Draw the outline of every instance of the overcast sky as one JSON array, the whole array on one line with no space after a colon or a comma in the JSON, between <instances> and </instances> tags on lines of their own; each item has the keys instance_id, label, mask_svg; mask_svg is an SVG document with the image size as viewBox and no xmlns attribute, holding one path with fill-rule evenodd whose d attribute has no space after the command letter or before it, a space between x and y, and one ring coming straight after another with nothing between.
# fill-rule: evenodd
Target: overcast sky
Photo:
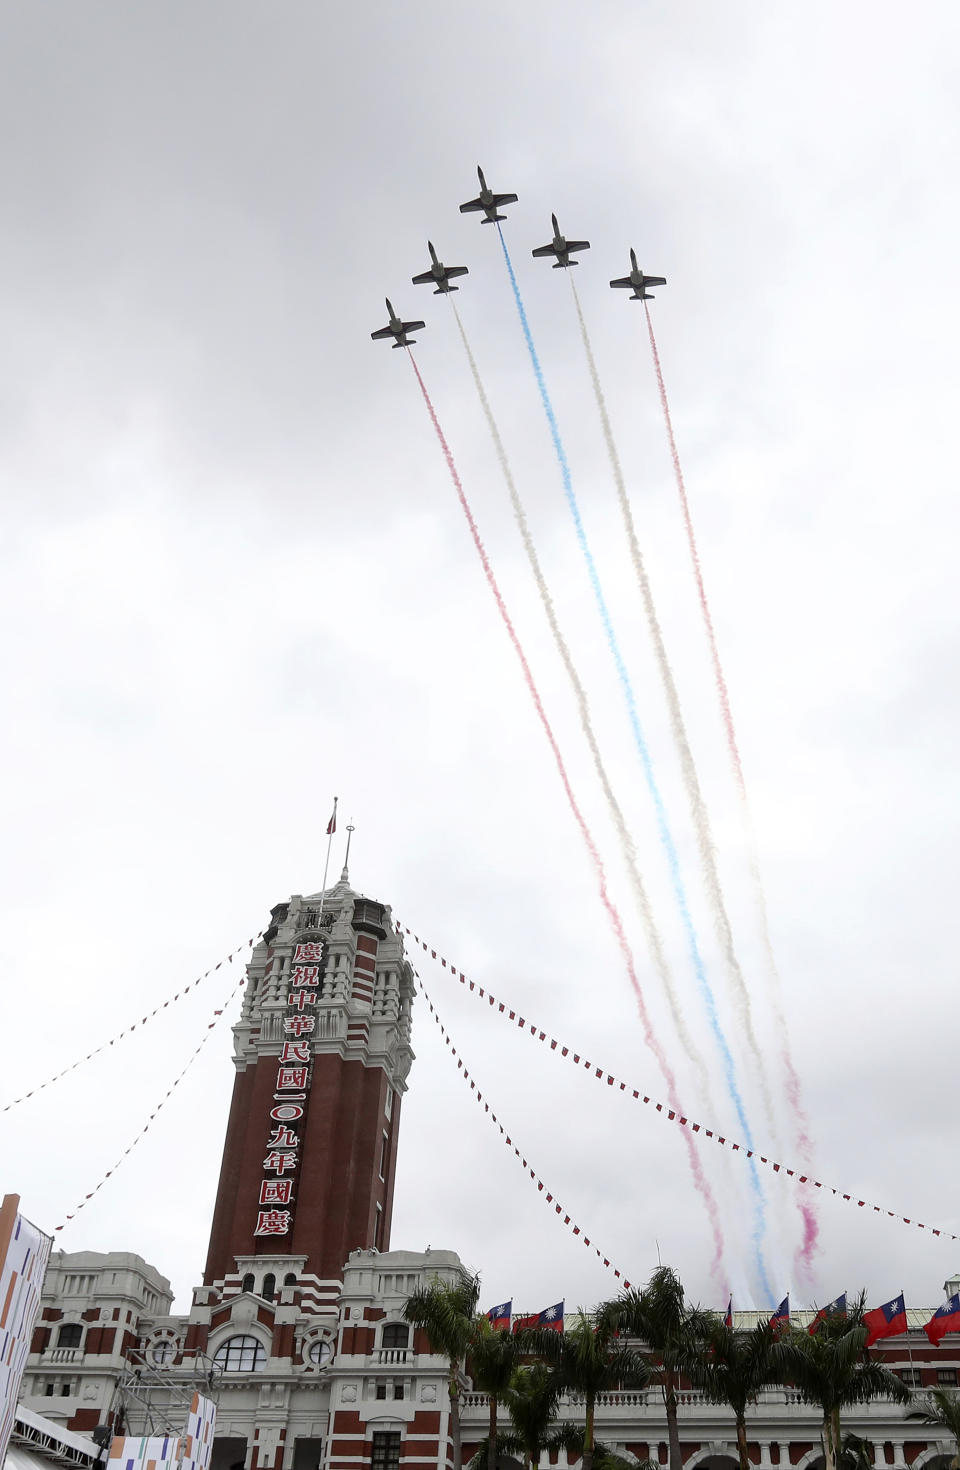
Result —
<instances>
[{"instance_id":1,"label":"overcast sky","mask_svg":"<svg viewBox=\"0 0 960 1470\"><path fill-rule=\"evenodd\" d=\"M669 278L652 308L753 810L793 1057L802 1078L818 1178L957 1234L957 679L958 10L949 2L751 5L747 0L450 5L166 0L4 6L0 138L0 465L8 527L0 545L4 618L4 1094L14 1098L164 999L262 927L273 903L320 887L331 796L356 826L350 876L483 986L643 1091L666 1096L579 832L483 575L406 355L370 341L388 294L405 316L425 316L417 356L606 869L653 1015L690 1115L742 1136L687 955L652 808L572 523L494 229L458 212L483 164L492 187L520 195L505 227L591 543L630 673L752 1130L761 1150L799 1164L740 821L641 312L607 285L636 247L642 268ZM411 954L466 1064L547 1187L629 1278L643 1281L661 1255L705 1304L765 1305L751 1239L756 1219L743 1159L701 1150L727 1241L722 1279L710 1272L710 1233L679 1132L496 1020L434 965ZM466 1089L421 1001L401 1138L393 1245L452 1248L483 1274L485 1302L593 1304L617 1283L552 1214ZM183 1066L233 982L222 970L134 1038L2 1118L3 1184L50 1230L116 1161ZM134 1250L171 1277L182 1305L201 1273L230 1090L233 1005L141 1145L57 1241L66 1249ZM699 771L778 1116L768 1119L712 931L688 813L566 279L529 253L549 238L552 211L566 234L592 241L575 273ZM535 591L449 307L409 278L426 265L428 237L446 261L470 265L457 300L506 445L711 1082L705 1098L666 1011L609 816ZM771 1292L824 1302L846 1289L936 1304L960 1246L824 1198L814 1281L797 1277L795 1187L766 1177L764 1249Z\"/></svg>"}]
</instances>

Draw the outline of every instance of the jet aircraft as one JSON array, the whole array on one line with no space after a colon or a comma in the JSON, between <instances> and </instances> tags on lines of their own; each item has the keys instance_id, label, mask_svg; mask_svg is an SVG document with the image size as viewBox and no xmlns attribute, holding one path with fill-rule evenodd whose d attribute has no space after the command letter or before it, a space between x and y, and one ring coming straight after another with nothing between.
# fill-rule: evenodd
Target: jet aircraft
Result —
<instances>
[{"instance_id":1,"label":"jet aircraft","mask_svg":"<svg viewBox=\"0 0 960 1470\"><path fill-rule=\"evenodd\" d=\"M392 336L396 339L392 344L394 348L407 347L415 344L415 340L407 336L410 331L425 329L424 321L403 321L396 315L389 298L385 298L390 320L387 326L371 333L372 340L384 340Z\"/></svg>"},{"instance_id":2,"label":"jet aircraft","mask_svg":"<svg viewBox=\"0 0 960 1470\"><path fill-rule=\"evenodd\" d=\"M461 266L448 267L439 261L431 241L427 241L432 263L428 270L412 278L413 284L435 284L434 294L443 294L460 289L450 283L451 279L469 273L467 267Z\"/></svg>"},{"instance_id":3,"label":"jet aircraft","mask_svg":"<svg viewBox=\"0 0 960 1470\"><path fill-rule=\"evenodd\" d=\"M628 276L610 281L610 287L632 289L633 293L629 299L634 300L642 300L655 299L645 287L652 286L661 286L666 284L666 278L645 275L639 268L635 251L631 248L630 252L631 264L631 270Z\"/></svg>"},{"instance_id":4,"label":"jet aircraft","mask_svg":"<svg viewBox=\"0 0 960 1470\"><path fill-rule=\"evenodd\" d=\"M459 206L461 213L483 211L486 217L480 223L496 222L505 219L505 215L496 212L505 205L517 202L518 196L513 193L495 194L487 186L482 169L478 166L477 170L481 188L478 197Z\"/></svg>"},{"instance_id":5,"label":"jet aircraft","mask_svg":"<svg viewBox=\"0 0 960 1470\"><path fill-rule=\"evenodd\" d=\"M584 250L590 248L590 241L568 241L560 234L556 214L551 216L554 233L554 237L550 244L536 248L532 252L533 257L544 257L553 255L557 257L553 268L566 268L577 265L577 261L569 259L571 252Z\"/></svg>"}]
</instances>

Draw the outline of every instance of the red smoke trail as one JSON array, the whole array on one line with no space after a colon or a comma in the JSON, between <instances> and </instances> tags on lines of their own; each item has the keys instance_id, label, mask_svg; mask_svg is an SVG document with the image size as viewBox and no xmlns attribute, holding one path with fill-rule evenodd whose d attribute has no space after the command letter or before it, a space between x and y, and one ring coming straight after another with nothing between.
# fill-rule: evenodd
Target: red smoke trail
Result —
<instances>
[{"instance_id":1,"label":"red smoke trail","mask_svg":"<svg viewBox=\"0 0 960 1470\"><path fill-rule=\"evenodd\" d=\"M750 850L750 865L767 963L773 982L772 992L777 1021L780 1031L785 1090L794 1119L801 1156L806 1164L812 1156L809 1124L802 1102L800 1080L793 1062L782 999L782 986L772 947L765 895L759 868L756 839L726 681L721 664L716 636L702 573L702 569L657 346L648 303L644 302L647 327L659 393L705 629L707 635L728 747L740 795ZM800 1209L804 1224L803 1241L797 1256L797 1265L809 1277L819 1234L819 1224L812 1204L801 1202Z\"/></svg>"},{"instance_id":2,"label":"red smoke trail","mask_svg":"<svg viewBox=\"0 0 960 1470\"><path fill-rule=\"evenodd\" d=\"M601 901L613 929L635 995L645 1041L657 1060L666 1083L671 1105L677 1107L675 1077L661 1045L655 1034L635 970L633 958L620 915L608 892L604 867L593 837L576 800L562 756L525 654L501 593L458 473L453 457L413 354L408 350L408 355L439 442L488 584L504 626L521 666L525 683L551 749L570 809L588 852L596 874ZM716 1202L703 1170L693 1138L686 1137L691 1172L707 1209L714 1241L715 1255L711 1270L720 1272L724 1246Z\"/></svg>"}]
</instances>

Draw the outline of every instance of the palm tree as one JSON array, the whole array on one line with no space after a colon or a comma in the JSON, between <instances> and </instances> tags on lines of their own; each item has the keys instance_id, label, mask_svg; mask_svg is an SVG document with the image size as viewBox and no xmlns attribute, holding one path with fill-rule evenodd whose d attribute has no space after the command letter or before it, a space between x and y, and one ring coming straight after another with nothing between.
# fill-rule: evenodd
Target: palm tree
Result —
<instances>
[{"instance_id":1,"label":"palm tree","mask_svg":"<svg viewBox=\"0 0 960 1470\"><path fill-rule=\"evenodd\" d=\"M797 1331L782 1341L785 1377L797 1387L806 1401L820 1405L823 1416L821 1434L826 1470L838 1470L843 1448L840 1417L841 1409L884 1396L903 1402L910 1400L910 1392L899 1378L870 1356L865 1345L869 1330L862 1324L862 1302L852 1307L849 1319L836 1314L821 1321L815 1334Z\"/></svg>"},{"instance_id":2,"label":"palm tree","mask_svg":"<svg viewBox=\"0 0 960 1470\"><path fill-rule=\"evenodd\" d=\"M641 1291L631 1290L602 1308L601 1314L609 1319L616 1329L641 1339L650 1350L650 1361L663 1395L667 1424L670 1470L682 1470L677 1411L677 1391L681 1376L700 1356L703 1342L714 1321L713 1315L697 1307L687 1306L679 1276L668 1266L660 1266Z\"/></svg>"},{"instance_id":3,"label":"palm tree","mask_svg":"<svg viewBox=\"0 0 960 1470\"><path fill-rule=\"evenodd\" d=\"M927 1394L914 1400L915 1407L908 1411L906 1418L918 1420L927 1425L938 1426L946 1430L954 1441L956 1452L950 1463L954 1470L960 1470L960 1393L942 1388L931 1388Z\"/></svg>"},{"instance_id":4,"label":"palm tree","mask_svg":"<svg viewBox=\"0 0 960 1470\"><path fill-rule=\"evenodd\" d=\"M597 1394L624 1384L640 1388L649 1381L650 1370L643 1356L621 1342L611 1316L602 1309L594 1321L580 1310L562 1334L548 1332L542 1335L541 1351L554 1365L560 1385L585 1398L585 1423L582 1452L584 1470L593 1470L594 1450L594 1413Z\"/></svg>"},{"instance_id":5,"label":"palm tree","mask_svg":"<svg viewBox=\"0 0 960 1470\"><path fill-rule=\"evenodd\" d=\"M474 1384L480 1391L489 1395L489 1425L486 1460L487 1470L495 1470L497 1450L497 1420L499 1403L510 1386L518 1365L519 1353L518 1336L505 1329L494 1329L486 1315L475 1317L469 1348L469 1373Z\"/></svg>"},{"instance_id":6,"label":"palm tree","mask_svg":"<svg viewBox=\"0 0 960 1470\"><path fill-rule=\"evenodd\" d=\"M480 1290L480 1276L461 1270L454 1282L445 1282L436 1277L428 1285L418 1288L407 1300L403 1309L406 1320L425 1331L435 1353L448 1358L448 1389L450 1404L450 1429L453 1446L453 1470L461 1470L460 1373L474 1334L477 1303Z\"/></svg>"},{"instance_id":7,"label":"palm tree","mask_svg":"<svg viewBox=\"0 0 960 1470\"><path fill-rule=\"evenodd\" d=\"M565 1437L560 1433L551 1434L550 1429L562 1388L557 1375L542 1361L516 1370L510 1386L503 1395L514 1429L514 1435L500 1440L503 1448L517 1447L523 1451L526 1470L538 1470L541 1451L558 1445Z\"/></svg>"},{"instance_id":8,"label":"palm tree","mask_svg":"<svg viewBox=\"0 0 960 1470\"><path fill-rule=\"evenodd\" d=\"M739 1331L716 1320L704 1344L706 1351L700 1356L691 1358L686 1366L689 1377L711 1402L727 1404L734 1412L740 1470L749 1470L746 1423L746 1407L767 1384L782 1381L786 1356L776 1330L767 1322L762 1322L749 1331Z\"/></svg>"}]
</instances>

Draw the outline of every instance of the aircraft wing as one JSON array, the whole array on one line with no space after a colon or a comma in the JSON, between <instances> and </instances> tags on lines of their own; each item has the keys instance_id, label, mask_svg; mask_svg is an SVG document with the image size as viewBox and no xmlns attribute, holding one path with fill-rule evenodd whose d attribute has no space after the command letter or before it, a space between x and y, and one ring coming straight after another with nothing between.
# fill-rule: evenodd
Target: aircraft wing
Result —
<instances>
[{"instance_id":1,"label":"aircraft wing","mask_svg":"<svg viewBox=\"0 0 960 1470\"><path fill-rule=\"evenodd\" d=\"M412 278L412 284L428 284L434 281L436 278L430 269L422 274L416 275Z\"/></svg>"},{"instance_id":2,"label":"aircraft wing","mask_svg":"<svg viewBox=\"0 0 960 1470\"><path fill-rule=\"evenodd\" d=\"M633 284L630 277L616 279L609 282L610 286L616 288L630 288Z\"/></svg>"},{"instance_id":3,"label":"aircraft wing","mask_svg":"<svg viewBox=\"0 0 960 1470\"><path fill-rule=\"evenodd\" d=\"M518 196L513 193L494 195L494 203L495 207L499 208L505 205L518 202Z\"/></svg>"},{"instance_id":4,"label":"aircraft wing","mask_svg":"<svg viewBox=\"0 0 960 1470\"><path fill-rule=\"evenodd\" d=\"M590 248L590 242L586 241L567 241L567 251L578 251Z\"/></svg>"},{"instance_id":5,"label":"aircraft wing","mask_svg":"<svg viewBox=\"0 0 960 1470\"><path fill-rule=\"evenodd\" d=\"M402 323L402 330L406 333L425 329L425 321L409 321Z\"/></svg>"},{"instance_id":6,"label":"aircraft wing","mask_svg":"<svg viewBox=\"0 0 960 1470\"><path fill-rule=\"evenodd\" d=\"M373 340L383 340L395 335L391 328L388 326L370 333Z\"/></svg>"},{"instance_id":7,"label":"aircraft wing","mask_svg":"<svg viewBox=\"0 0 960 1470\"><path fill-rule=\"evenodd\" d=\"M557 254L552 244L535 248L532 252L533 257L544 257Z\"/></svg>"},{"instance_id":8,"label":"aircraft wing","mask_svg":"<svg viewBox=\"0 0 960 1470\"><path fill-rule=\"evenodd\" d=\"M467 267L446 267L446 275L450 278L462 276L470 272Z\"/></svg>"},{"instance_id":9,"label":"aircraft wing","mask_svg":"<svg viewBox=\"0 0 960 1470\"><path fill-rule=\"evenodd\" d=\"M647 286L662 286L666 284L666 278L655 277L651 276L644 276L644 284Z\"/></svg>"},{"instance_id":10,"label":"aircraft wing","mask_svg":"<svg viewBox=\"0 0 960 1470\"><path fill-rule=\"evenodd\" d=\"M460 212L469 212L483 210L485 207L480 198L475 199L459 205Z\"/></svg>"}]
</instances>

